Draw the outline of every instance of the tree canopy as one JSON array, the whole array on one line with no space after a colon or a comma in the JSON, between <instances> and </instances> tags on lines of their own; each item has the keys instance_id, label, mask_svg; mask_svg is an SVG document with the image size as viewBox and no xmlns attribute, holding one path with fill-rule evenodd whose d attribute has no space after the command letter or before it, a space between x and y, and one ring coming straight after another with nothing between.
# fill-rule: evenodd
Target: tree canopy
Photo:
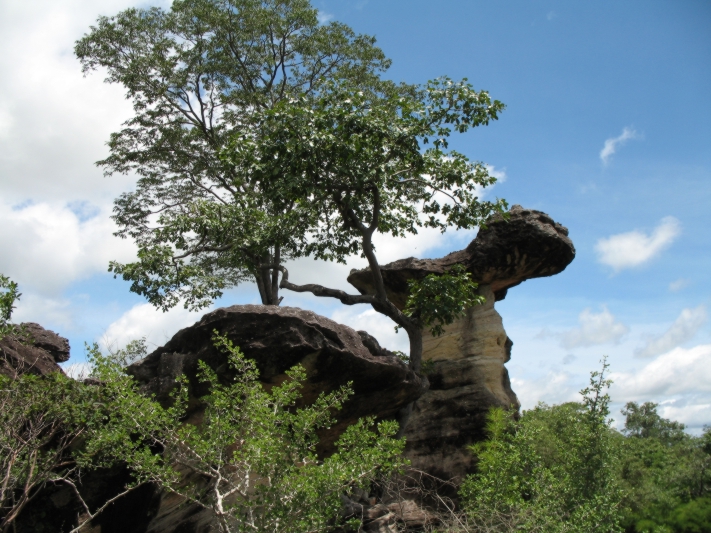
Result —
<instances>
[{"instance_id":1,"label":"tree canopy","mask_svg":"<svg viewBox=\"0 0 711 533\"><path fill-rule=\"evenodd\" d=\"M166 309L184 300L186 306L203 307L221 294L222 290L248 279L256 280L264 304L278 304L276 270L271 278L262 264L279 264L286 259L304 254L305 235L314 222L297 205L273 206L261 195L260 184L239 173L218 156L229 138L236 134L249 135L254 117L287 99L321 94L329 89L328 80L348 80L363 89L393 87L378 77L390 64L371 36L356 35L349 27L335 21L321 26L308 0L176 0L168 11L158 8L124 10L113 17L102 17L74 48L85 73L101 68L108 72L106 81L124 86L135 113L109 141L110 156L99 162L106 174L133 173L139 176L136 189L116 199L113 217L119 227L117 235L134 239L139 247L138 261L128 264L111 263L110 270L133 283L131 290L145 296L152 304Z\"/></svg>"},{"instance_id":2,"label":"tree canopy","mask_svg":"<svg viewBox=\"0 0 711 533\"><path fill-rule=\"evenodd\" d=\"M496 120L505 106L484 91L477 91L465 80L458 82L443 78L431 82L408 95L384 92L364 91L348 83L335 84L318 96L286 100L260 116L255 135L236 132L225 153L225 161L261 184L264 195L280 210L295 204L317 222L309 228L306 250L317 258L344 262L348 255L360 254L368 260L376 294L355 295L316 284L297 285L289 280L287 269L282 266L281 288L336 298L346 305L365 303L389 317L409 334L411 364L418 371L421 357L421 330L423 325L438 322L432 332L441 333L441 325L449 323L468 307L481 301L471 291L472 281L465 272L451 273L441 281L439 306L424 310L422 298L405 313L388 300L373 242L375 232L398 237L417 233L418 228L470 228L483 225L488 216L505 211L505 201L480 201L481 189L496 182L483 163L470 161L464 154L448 149L449 136ZM413 294L432 294L421 287L413 286Z\"/></svg>"},{"instance_id":3,"label":"tree canopy","mask_svg":"<svg viewBox=\"0 0 711 533\"><path fill-rule=\"evenodd\" d=\"M125 86L136 113L109 141L111 155L100 163L108 174L134 172L139 176L136 190L122 194L115 202L114 214L119 236L133 238L138 245L138 261L128 264L110 263L110 270L133 283L131 289L165 310L183 300L186 307L199 308L210 304L226 288L252 277L256 281L264 304L279 305L279 288L338 298L343 304L369 303L409 333L411 365L419 370L421 352L420 328L430 323L435 333L478 301L472 280L463 272L443 278L441 303L429 309L398 310L387 298L372 239L375 232L400 237L418 232L418 228L473 228L506 207L505 201L480 201L481 189L496 182L484 166L447 147L449 136L496 120L504 105L466 82L440 78L424 86L396 85L379 77L390 64L371 37L359 36L340 23L318 24L317 13L306 0L186 0L174 2L170 11L129 9L113 17L103 17L75 47L85 72L100 67L108 69L107 81ZM319 285L298 285L290 282L283 261L305 255L344 262L351 254L361 254L368 259L376 289L375 295L351 295Z\"/></svg>"}]
</instances>

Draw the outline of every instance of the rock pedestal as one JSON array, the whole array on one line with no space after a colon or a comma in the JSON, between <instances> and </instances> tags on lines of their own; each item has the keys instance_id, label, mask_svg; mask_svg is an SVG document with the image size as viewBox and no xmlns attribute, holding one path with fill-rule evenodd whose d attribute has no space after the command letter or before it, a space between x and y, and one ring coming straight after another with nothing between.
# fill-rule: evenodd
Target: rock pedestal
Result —
<instances>
[{"instance_id":1,"label":"rock pedestal","mask_svg":"<svg viewBox=\"0 0 711 533\"><path fill-rule=\"evenodd\" d=\"M423 332L423 364L430 382L430 389L416 401L405 432L407 443L406 453L413 467L445 480L458 484L472 469L472 455L467 445L485 438L484 429L488 410L494 406L518 410L520 403L511 388L507 369L504 365L510 358L512 343L504 330L501 317L494 307L494 296L490 285L482 285L479 292L487 298L486 303L468 310L466 316L448 326L441 337L433 337L427 332Z\"/></svg>"},{"instance_id":2,"label":"rock pedestal","mask_svg":"<svg viewBox=\"0 0 711 533\"><path fill-rule=\"evenodd\" d=\"M511 357L512 342L504 330L501 317L494 307L495 301L505 299L508 289L528 279L559 274L573 259L576 253L567 229L542 212L514 206L506 218L499 216L492 218L467 248L438 259L406 258L380 267L389 297L402 310L407 299L409 280L419 280L430 274L441 274L458 264L463 265L479 285L479 292L486 297L486 303L469 309L464 317L445 328L445 333L437 338L423 331L423 366L431 386L415 403L404 434L407 440L406 455L414 467L444 480L457 484L473 470L472 455L467 446L485 438L484 430L488 411L493 407L518 409L520 405L510 386L508 372L504 365ZM374 294L370 269L352 271L348 279L362 294Z\"/></svg>"}]
</instances>

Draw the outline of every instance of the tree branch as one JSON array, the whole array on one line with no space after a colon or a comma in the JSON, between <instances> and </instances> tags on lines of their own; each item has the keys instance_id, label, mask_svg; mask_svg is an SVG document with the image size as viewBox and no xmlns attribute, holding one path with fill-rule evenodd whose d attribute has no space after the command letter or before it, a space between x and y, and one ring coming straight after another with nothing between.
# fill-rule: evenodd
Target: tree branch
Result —
<instances>
[{"instance_id":1,"label":"tree branch","mask_svg":"<svg viewBox=\"0 0 711 533\"><path fill-rule=\"evenodd\" d=\"M346 305L352 305L364 303L370 304L377 303L377 298L372 295L352 295L343 291L329 288L316 284L297 285L288 281L288 270L282 265L272 265L263 265L259 268L266 269L279 269L282 273L282 279L279 285L280 288L290 290L296 292L309 292L319 297L331 297L337 299Z\"/></svg>"}]
</instances>

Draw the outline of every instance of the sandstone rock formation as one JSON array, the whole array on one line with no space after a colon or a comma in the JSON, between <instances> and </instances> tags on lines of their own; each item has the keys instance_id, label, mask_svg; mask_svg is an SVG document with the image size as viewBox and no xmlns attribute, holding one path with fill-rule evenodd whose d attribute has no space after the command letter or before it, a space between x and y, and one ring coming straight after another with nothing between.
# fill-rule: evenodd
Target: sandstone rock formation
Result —
<instances>
[{"instance_id":1,"label":"sandstone rock formation","mask_svg":"<svg viewBox=\"0 0 711 533\"><path fill-rule=\"evenodd\" d=\"M423 332L423 362L428 374L430 389L416 401L405 432L407 442L406 455L411 461L413 467L445 480L460 481L472 470L472 455L467 449L468 445L483 439L486 414L492 406L518 409L519 402L511 388L505 364L510 358L512 344L503 327L502 320L493 303L504 298L508 289L528 279L554 275L564 270L574 257L575 251L567 230L544 213L513 206L507 220L499 216L489 221L465 250L454 252L440 259L404 259L385 265L381 268L389 297L400 308L404 307L408 292L408 279L421 279L431 273L440 274L461 263L479 284L479 292L486 297L486 304L468 310L466 316L446 328L442 336L433 338L429 332ZM370 271L365 269L351 272L348 280L363 294L372 293Z\"/></svg>"},{"instance_id":2,"label":"sandstone rock formation","mask_svg":"<svg viewBox=\"0 0 711 533\"><path fill-rule=\"evenodd\" d=\"M61 368L57 363L68 361L70 348L68 340L51 331L46 329L35 323L25 323L20 325L18 335L10 335L0 340L0 373L14 377L23 373L30 373L40 375L46 375L52 372L62 372Z\"/></svg>"},{"instance_id":3,"label":"sandstone rock formation","mask_svg":"<svg viewBox=\"0 0 711 533\"><path fill-rule=\"evenodd\" d=\"M230 378L230 372L226 364L226 356L213 346L212 338L214 329L231 339L247 357L256 361L262 382L268 386L280 383L285 377L285 371L300 363L307 371L308 381L303 390L303 402L312 402L319 393L332 391L349 382L353 381L354 397L345 404L329 434L322 435L321 452L330 453L335 439L345 427L363 416L374 415L385 418L395 415L400 408L415 400L424 390L425 382L392 353L380 347L377 341L365 332L359 332L309 311L296 308L255 305L240 305L219 309L207 314L196 324L180 331L164 346L128 368L130 373L162 402L167 402L177 376L184 374L191 379L191 393L198 397L208 392L196 380L197 360L203 360L215 370L220 378Z\"/></svg>"},{"instance_id":4,"label":"sandstone rock formation","mask_svg":"<svg viewBox=\"0 0 711 533\"><path fill-rule=\"evenodd\" d=\"M413 401L422 394L426 383L391 352L380 347L376 339L365 332L359 332L309 311L295 308L254 305L241 305L219 309L207 314L197 323L178 332L167 344L128 368L128 372L136 378L147 392L154 393L159 401L167 404L177 376L184 374L189 377L193 405L199 405L199 397L208 391L196 381L197 362L202 359L217 372L220 379L228 379L231 375L226 363L226 356L214 347L212 337L215 330L231 339L247 357L256 361L261 380L267 387L280 383L285 377L285 371L299 363L307 370L308 380L303 389L303 403L312 402L320 392L330 392L349 382L353 382L354 395L337 415L338 422L321 435L320 452L326 454L333 452L333 443L341 432L360 417L374 414L384 418L394 416L400 408ZM166 493L150 494L153 504L142 530L148 533L190 532L209 531L213 518L212 513L192 505L185 506L180 498ZM400 517L394 511L386 510L383 515L390 513L394 517ZM415 520L409 513L407 520Z\"/></svg>"}]
</instances>

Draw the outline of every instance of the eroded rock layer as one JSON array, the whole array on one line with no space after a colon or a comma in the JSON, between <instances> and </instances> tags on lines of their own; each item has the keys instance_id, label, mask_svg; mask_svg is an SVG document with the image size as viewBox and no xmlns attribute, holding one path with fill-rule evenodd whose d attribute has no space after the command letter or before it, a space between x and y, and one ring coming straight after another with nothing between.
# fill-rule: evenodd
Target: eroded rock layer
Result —
<instances>
[{"instance_id":1,"label":"eroded rock layer","mask_svg":"<svg viewBox=\"0 0 711 533\"><path fill-rule=\"evenodd\" d=\"M69 343L67 339L58 335L52 331L46 329L35 323L24 323L19 326L17 335L10 335L0 340L0 373L14 377L19 374L26 373L41 375L46 375L53 372L63 372L58 363L67 361L69 357Z\"/></svg>"},{"instance_id":2,"label":"eroded rock layer","mask_svg":"<svg viewBox=\"0 0 711 533\"><path fill-rule=\"evenodd\" d=\"M442 274L455 265L462 264L479 284L479 292L486 297L486 303L468 310L466 316L447 327L443 336L435 337L423 331L423 365L430 382L430 388L415 403L405 431L407 442L406 454L414 467L445 480L460 482L472 469L472 456L467 446L483 439L486 416L492 406L519 409L519 402L511 387L505 363L510 359L512 343L504 330L501 317L494 307L495 301L503 299L508 289L528 279L553 275L562 272L575 257L575 250L566 228L542 212L514 206L506 218L497 216L488 221L486 229L481 230L467 248L438 259L406 258L381 267L389 298L402 309L408 296L408 280L423 278L429 274ZM363 295L374 293L369 269L352 271L348 279Z\"/></svg>"},{"instance_id":3,"label":"eroded rock layer","mask_svg":"<svg viewBox=\"0 0 711 533\"><path fill-rule=\"evenodd\" d=\"M197 362L202 359L216 371L220 380L231 377L225 354L214 347L212 339L215 330L229 338L249 358L255 360L263 383L268 386L280 383L285 380L285 371L299 363L305 368L308 378L303 390L303 402L310 403L322 392L331 392L352 380L354 395L338 414L339 423L333 426L330 433L322 435L321 451L328 454L336 437L349 424L361 417L374 414L380 417L389 417L422 394L427 384L392 353L380 347L376 340L365 332L359 332L309 311L296 308L255 305L242 305L219 309L206 315L197 323L180 331L166 344L141 361L130 366L128 371L162 402L167 402L177 376L185 374L191 381L191 394L198 398L208 391L197 380Z\"/></svg>"}]
</instances>

